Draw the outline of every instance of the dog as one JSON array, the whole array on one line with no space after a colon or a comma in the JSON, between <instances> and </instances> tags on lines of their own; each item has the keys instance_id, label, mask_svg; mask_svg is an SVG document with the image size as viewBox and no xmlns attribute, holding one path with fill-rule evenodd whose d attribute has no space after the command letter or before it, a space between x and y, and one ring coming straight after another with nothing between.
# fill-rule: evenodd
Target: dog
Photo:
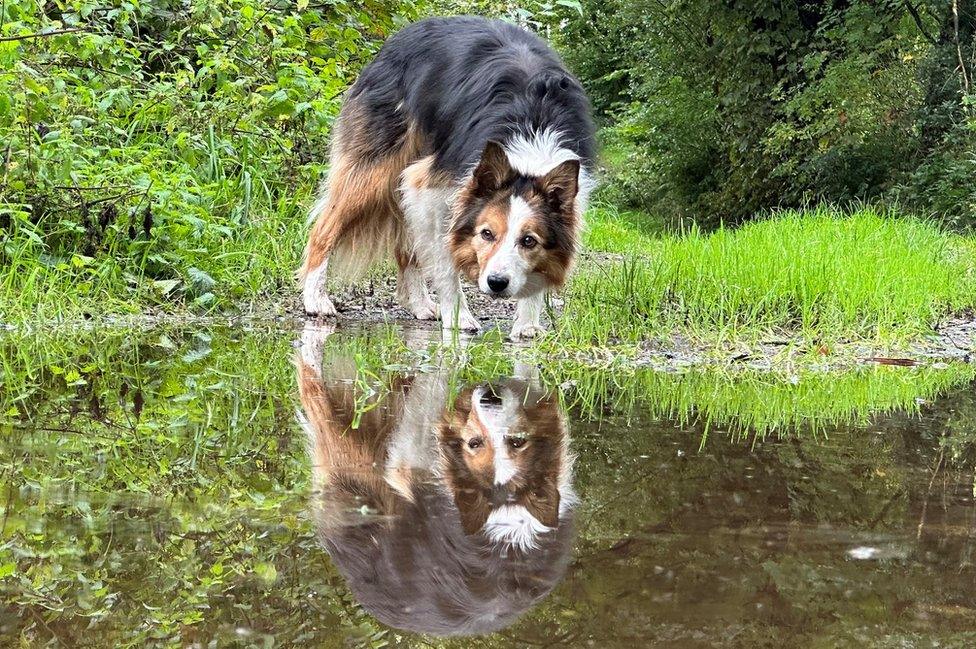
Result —
<instances>
[{"instance_id":1,"label":"dog","mask_svg":"<svg viewBox=\"0 0 976 649\"><path fill-rule=\"evenodd\" d=\"M333 132L329 173L309 216L312 226L299 275L305 311L310 315L333 316L337 312L326 291L326 269L352 279L381 255L392 252L398 268L396 298L416 319L440 319L444 328L477 331L481 328L468 306L458 278L463 275L490 297L518 299L511 338L530 338L544 331L541 322L547 292L563 287L573 265L588 197L594 181L595 131L588 100L582 87L544 40L508 22L471 17L430 18L408 26L390 38L347 93ZM439 304L432 302L426 281L432 282Z\"/></svg>"},{"instance_id":2,"label":"dog","mask_svg":"<svg viewBox=\"0 0 976 649\"><path fill-rule=\"evenodd\" d=\"M321 337L309 331L296 357L301 421L307 435L312 477L311 509L318 536L355 597L370 614L393 628L443 636L484 634L503 629L547 595L562 578L572 554L573 513L577 498L572 487L574 457L570 450L568 424L557 398L525 378L513 378L464 388L452 399L448 374L393 375L380 390L365 400L357 396L355 360L336 352L323 363Z\"/></svg>"}]
</instances>

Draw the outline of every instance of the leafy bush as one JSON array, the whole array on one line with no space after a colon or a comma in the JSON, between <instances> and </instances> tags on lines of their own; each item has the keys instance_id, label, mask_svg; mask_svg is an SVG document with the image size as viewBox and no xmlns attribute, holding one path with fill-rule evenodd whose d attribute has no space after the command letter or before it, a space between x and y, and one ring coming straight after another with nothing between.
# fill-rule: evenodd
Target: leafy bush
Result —
<instances>
[{"instance_id":1,"label":"leafy bush","mask_svg":"<svg viewBox=\"0 0 976 649\"><path fill-rule=\"evenodd\" d=\"M668 0L602 0L586 3L582 17L572 18L560 38L565 56L584 81L605 124L608 176L603 198L707 225L739 222L772 207L798 207L818 199L836 203L897 197L904 206L949 217L957 225L976 222L966 173L976 155L972 133L976 124L970 107L976 9L973 2L959 2L959 20L955 20L950 3L851 2L789 3Z\"/></svg>"},{"instance_id":2,"label":"leafy bush","mask_svg":"<svg viewBox=\"0 0 976 649\"><path fill-rule=\"evenodd\" d=\"M0 20L0 132L5 163L0 186L0 266L10 267L0 283L0 313L13 307L20 295L63 295L68 284L72 294L107 300L126 296L132 289L149 298L183 298L204 309L228 297L252 296L288 285L301 248L303 205L325 161L329 127L338 110L341 92L386 36L417 13L413 2L372 2L365 6L343 0L318 4L221 0L114 2L109 5L82 0L59 3L17 0L4 3Z\"/></svg>"}]
</instances>

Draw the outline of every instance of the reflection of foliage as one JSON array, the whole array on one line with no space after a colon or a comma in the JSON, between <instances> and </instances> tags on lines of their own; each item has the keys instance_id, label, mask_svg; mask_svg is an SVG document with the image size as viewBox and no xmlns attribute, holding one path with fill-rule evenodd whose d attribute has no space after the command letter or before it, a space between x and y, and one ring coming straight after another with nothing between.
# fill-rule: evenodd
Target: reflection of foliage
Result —
<instances>
[{"instance_id":1,"label":"reflection of foliage","mask_svg":"<svg viewBox=\"0 0 976 649\"><path fill-rule=\"evenodd\" d=\"M273 629L280 639L305 635L324 640L334 633L366 638L378 631L335 586L336 578L307 528L304 513L308 471L303 439L294 425L289 338L214 332L213 336L149 331L136 342L130 335L93 335L72 343L33 345L27 339L4 347L4 358L16 359L4 367L2 464L9 477L1 562L8 572L2 583L7 611L21 619L26 639L54 638L72 644L80 640L89 621L118 644L142 645L150 640L191 642L225 633L233 637L233 626L244 625L257 634ZM342 625L314 626L323 616ZM16 620L7 616L2 623L9 632Z\"/></svg>"},{"instance_id":2,"label":"reflection of foliage","mask_svg":"<svg viewBox=\"0 0 976 649\"><path fill-rule=\"evenodd\" d=\"M973 639L971 620L976 604L971 591L973 574L969 528L971 508L952 480L926 496L938 450L926 438L939 432L940 424L931 420L932 411L951 407L966 390L924 408L921 417L895 414L865 429L828 427L825 436L770 437L744 444L714 430L703 450L695 451L702 424L681 431L675 422L648 420L641 404L629 416L608 406L598 424L575 427L575 450L588 461L579 463L576 484L585 501L578 570L563 587L571 613L553 606L553 616L600 646L627 646L626 639L651 646L695 645L733 647L816 647L860 645L868 647L915 646L941 639L943 646L969 646ZM878 561L851 561L848 550L863 544L878 548L885 558ZM922 532L918 527L926 497L933 499L931 510L951 509Z\"/></svg>"},{"instance_id":3,"label":"reflection of foliage","mask_svg":"<svg viewBox=\"0 0 976 649\"><path fill-rule=\"evenodd\" d=\"M577 413L573 426L578 491L581 497L579 556L566 582L534 612L502 635L476 640L421 640L383 629L359 609L314 538L306 513L309 477L304 438L294 420L293 333L256 328L247 332L219 328L198 334L169 328L133 333L74 333L71 338L9 335L0 343L0 469L6 477L4 519L0 540L0 632L6 644L83 643L95 634L103 644L220 643L335 645L501 646L529 641L577 644L580 638L624 646L624 638L666 641L664 634L696 633L727 646L775 645L788 634L834 638L858 637L863 620L883 621L904 638L927 628L913 616L899 617L906 610L946 625L929 631L957 641L958 613L971 607L971 570L959 562L966 549L933 507L919 545L887 542L907 525L914 531L942 434L963 439L971 431L966 400L941 403L937 393L972 374L970 367L945 370L889 368L852 375L800 375L797 380L754 373L739 375L597 374L579 367L543 371L545 381L576 382L567 394ZM391 329L351 336L339 333L325 342L325 364L357 357L373 389L414 362L432 367L438 358L426 345L405 345ZM511 370L512 361L487 344L450 359L456 383ZM861 540L850 528L902 557L887 564L851 563L843 557L849 542ZM735 437L749 425L785 433L789 424L816 421L827 435L780 435L743 443ZM879 417L865 432L829 427L826 415L864 425L864 410L887 410L898 406L923 414ZM944 463L952 469L970 456L961 441ZM915 396L935 402L916 407ZM708 422L708 443L698 450ZM952 598L958 609L939 607Z\"/></svg>"}]
</instances>

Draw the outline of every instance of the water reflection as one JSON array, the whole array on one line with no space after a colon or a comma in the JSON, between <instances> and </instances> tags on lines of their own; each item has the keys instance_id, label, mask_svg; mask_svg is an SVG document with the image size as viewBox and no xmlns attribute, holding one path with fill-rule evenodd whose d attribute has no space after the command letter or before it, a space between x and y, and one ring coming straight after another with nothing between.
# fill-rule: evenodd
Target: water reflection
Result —
<instances>
[{"instance_id":1,"label":"water reflection","mask_svg":"<svg viewBox=\"0 0 976 649\"><path fill-rule=\"evenodd\" d=\"M307 332L296 362L303 425L308 436L313 486L312 510L318 535L358 602L377 619L395 628L443 636L485 634L505 628L545 597L562 578L571 557L573 537L572 511L577 499L572 488L573 462L567 420L554 395L543 390L532 377L510 378L453 390L446 372L395 375L370 395L357 380L357 369L352 358L331 358L323 369L321 345L327 331Z\"/></svg>"},{"instance_id":2,"label":"water reflection","mask_svg":"<svg viewBox=\"0 0 976 649\"><path fill-rule=\"evenodd\" d=\"M0 646L89 646L482 647L976 647L976 385L960 386L955 373L903 368L790 382L772 375L670 375L589 370L549 379L562 388L572 432L571 459L562 412L525 371L513 370L508 380L463 388L430 374L429 354L382 355L376 347L392 345L386 331L338 332L326 341L328 363L312 352L297 366L305 403L296 396L295 331L172 330L93 335L75 332L57 345L21 340L0 350L0 575ZM526 510L549 531L490 525L501 495ZM529 611L501 633L479 638L435 638L392 629L375 618L407 629L466 634L501 626ZM502 431L514 420L532 443L513 449ZM852 416L811 429L793 424L844 410ZM392 366L400 361L422 367L387 381ZM295 420L298 406L315 434L311 440ZM584 497L575 507L569 483Z\"/></svg>"}]
</instances>

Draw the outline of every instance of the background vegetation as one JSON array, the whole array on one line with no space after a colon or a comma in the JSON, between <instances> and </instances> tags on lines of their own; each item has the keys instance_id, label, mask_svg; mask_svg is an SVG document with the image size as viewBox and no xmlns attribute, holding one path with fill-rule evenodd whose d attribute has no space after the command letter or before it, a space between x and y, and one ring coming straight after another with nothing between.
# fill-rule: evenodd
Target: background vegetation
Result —
<instances>
[{"instance_id":1,"label":"background vegetation","mask_svg":"<svg viewBox=\"0 0 976 649\"><path fill-rule=\"evenodd\" d=\"M973 74L976 52L976 4L970 0L808 0L726 2L722 0L593 0L584 3L582 15L569 14L558 38L568 61L581 76L604 123L610 181L603 196L671 218L705 224L739 222L774 207L798 207L812 201L846 202L853 200L900 201L903 206L965 228L976 224L976 190L970 181L976 169L976 117L973 112Z\"/></svg>"},{"instance_id":2,"label":"background vegetation","mask_svg":"<svg viewBox=\"0 0 976 649\"><path fill-rule=\"evenodd\" d=\"M6 0L0 8L0 322L147 309L241 310L294 298L293 274L305 236L304 209L322 172L330 128L345 89L390 33L423 15L465 12L501 16L540 32L559 48L590 92L603 132L605 171L586 244L593 249L646 257L661 253L660 237L667 224L696 225L701 233L763 215L774 208L867 201L898 204L885 215L914 213L963 230L976 223L976 118L972 113L972 75L976 10L970 0L736 2L672 0L550 0L521 3L468 0L293 1L213 0L176 1ZM898 254L875 248L928 231L925 258L963 277L922 296L911 290L894 301L916 301L910 325L974 303L972 254L936 255L948 245L934 230L908 224L885 239L850 239L843 247L857 277L869 264L890 263ZM795 313L825 304L816 296L844 289L830 242L812 227L742 240L754 268L762 266L783 240L812 235L827 246L802 269L819 288L796 299L790 292L811 286L781 285L776 322L834 322L833 314ZM909 281L887 283L897 272L866 276L873 295L844 306L852 323L868 301L879 305L931 267L899 259ZM725 239L703 246L703 233L685 245L662 250L690 255L682 273L726 260L710 255ZM681 311L692 299L671 279L659 283L643 306ZM757 314L770 305L760 273L742 312ZM794 240L793 256L780 259L795 276L807 242ZM616 272L611 284L623 287L634 278ZM861 231L853 226L833 233L850 237ZM866 328L882 329L889 322L869 321Z\"/></svg>"}]
</instances>

